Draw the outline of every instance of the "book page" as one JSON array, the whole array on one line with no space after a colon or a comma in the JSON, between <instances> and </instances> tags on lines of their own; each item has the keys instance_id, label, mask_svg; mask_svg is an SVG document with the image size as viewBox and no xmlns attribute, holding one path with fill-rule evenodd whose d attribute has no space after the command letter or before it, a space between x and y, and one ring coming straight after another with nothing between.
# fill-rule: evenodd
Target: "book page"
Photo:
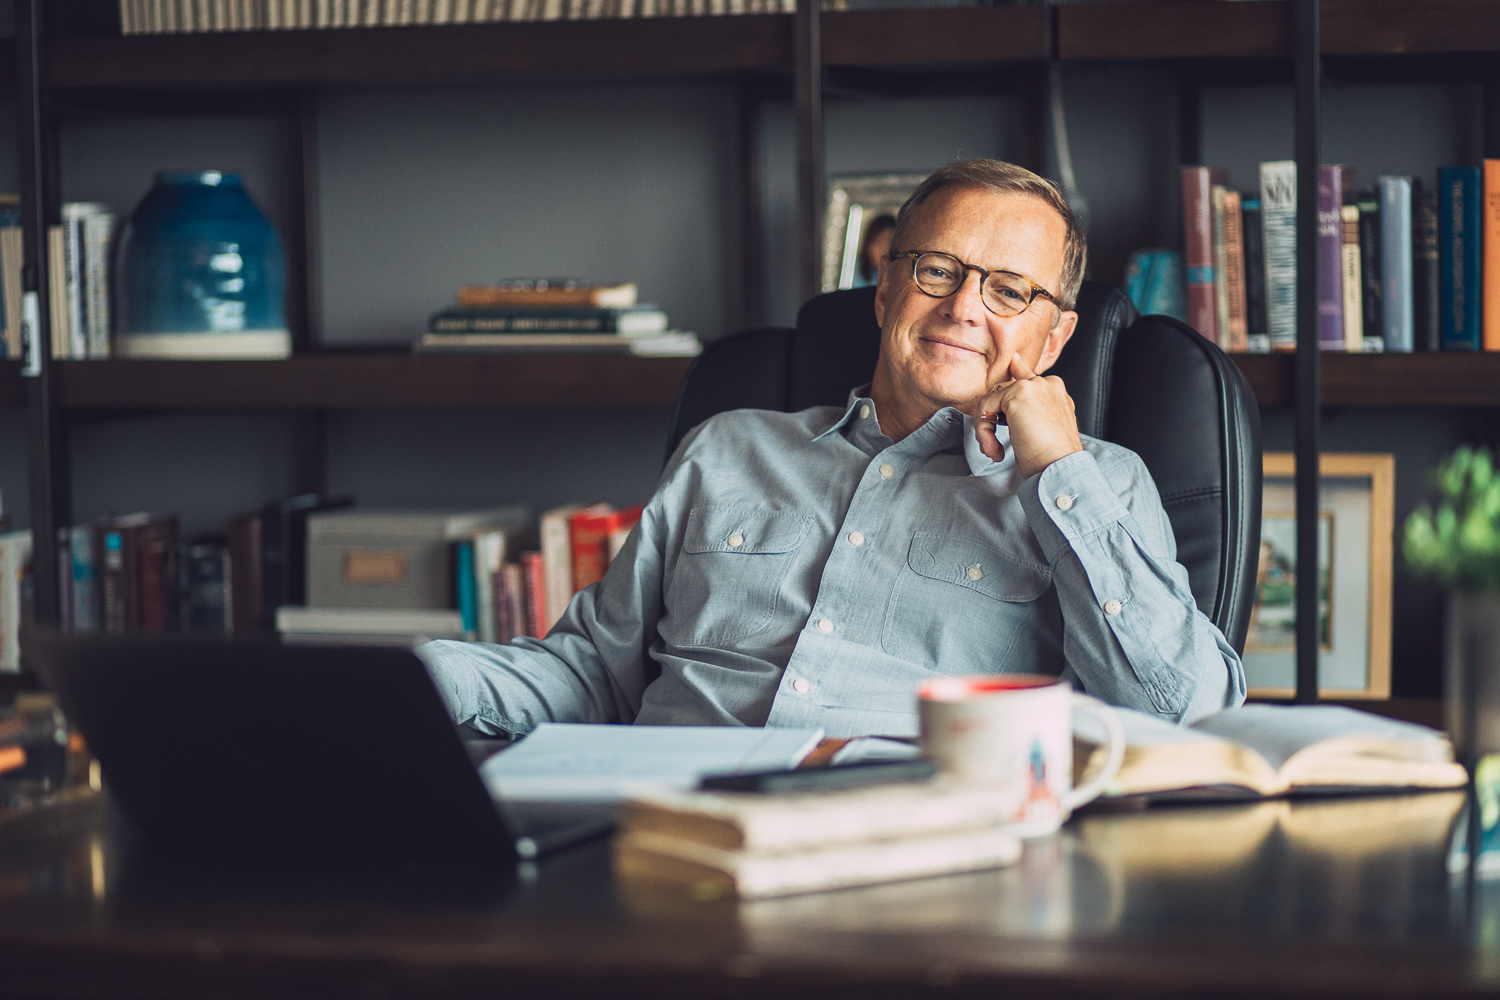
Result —
<instances>
[{"instance_id":1,"label":"book page","mask_svg":"<svg viewBox=\"0 0 1500 1000\"><path fill-rule=\"evenodd\" d=\"M1193 724L1194 729L1252 748L1259 752L1277 772L1298 752L1324 740L1347 737L1357 737L1394 743L1430 744L1443 741L1442 734L1426 727L1394 720L1339 706L1318 706L1249 705L1222 712Z\"/></svg>"},{"instance_id":2,"label":"book page","mask_svg":"<svg viewBox=\"0 0 1500 1000\"><path fill-rule=\"evenodd\" d=\"M507 800L589 802L613 802L638 794L693 789L702 776L793 768L817 746L824 730L701 726L647 726L544 723L512 746L488 759L479 770L492 796Z\"/></svg>"}]
</instances>

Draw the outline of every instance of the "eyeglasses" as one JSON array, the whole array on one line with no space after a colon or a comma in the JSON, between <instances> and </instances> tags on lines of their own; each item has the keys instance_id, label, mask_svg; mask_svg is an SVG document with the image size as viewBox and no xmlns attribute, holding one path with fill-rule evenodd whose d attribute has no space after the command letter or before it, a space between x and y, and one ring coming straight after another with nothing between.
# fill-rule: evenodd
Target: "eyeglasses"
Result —
<instances>
[{"instance_id":1,"label":"eyeglasses","mask_svg":"<svg viewBox=\"0 0 1500 1000\"><path fill-rule=\"evenodd\" d=\"M961 288L971 270L979 273L981 300L988 310L1002 317L1016 316L1025 311L1037 297L1045 298L1061 308L1055 296L1020 274L1003 270L990 271L965 263L946 253L927 251L909 251L890 254L892 261L909 256L913 261L913 276L918 288L927 295L937 298L949 297Z\"/></svg>"}]
</instances>

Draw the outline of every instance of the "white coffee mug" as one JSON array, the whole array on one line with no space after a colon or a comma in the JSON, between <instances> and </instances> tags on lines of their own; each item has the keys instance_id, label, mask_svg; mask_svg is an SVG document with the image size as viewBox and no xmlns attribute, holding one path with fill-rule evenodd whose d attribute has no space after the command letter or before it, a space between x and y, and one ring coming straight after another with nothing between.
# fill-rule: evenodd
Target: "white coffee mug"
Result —
<instances>
[{"instance_id":1,"label":"white coffee mug","mask_svg":"<svg viewBox=\"0 0 1500 1000\"><path fill-rule=\"evenodd\" d=\"M1099 796L1115 778L1124 757L1125 737L1118 715L1101 701L1074 691L1066 681L1042 675L1013 674L941 677L923 683L918 688L922 749L948 778L965 783L990 786L1007 799L1006 810L1021 837L1045 835L1056 831L1075 809ZM1108 757L1100 772L1078 789L1072 789L1073 741L1072 711L1075 707L1099 718L1108 736Z\"/></svg>"}]
</instances>

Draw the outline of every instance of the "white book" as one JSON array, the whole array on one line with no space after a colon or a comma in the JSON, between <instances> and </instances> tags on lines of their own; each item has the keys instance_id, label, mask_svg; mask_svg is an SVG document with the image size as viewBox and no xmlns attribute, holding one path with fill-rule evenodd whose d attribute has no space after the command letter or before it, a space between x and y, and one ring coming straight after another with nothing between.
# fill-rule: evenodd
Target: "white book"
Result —
<instances>
[{"instance_id":1,"label":"white book","mask_svg":"<svg viewBox=\"0 0 1500 1000\"><path fill-rule=\"evenodd\" d=\"M473 561L477 610L477 641L493 643L498 641L495 577L508 557L514 555L509 550L509 536L515 534L514 530L497 529L473 536Z\"/></svg>"},{"instance_id":2,"label":"white book","mask_svg":"<svg viewBox=\"0 0 1500 1000\"><path fill-rule=\"evenodd\" d=\"M1361 353L1363 348L1363 333L1361 253L1358 240L1342 239L1343 307L1345 326L1345 351L1351 353ZM1358 205L1343 205L1340 210L1341 236L1347 236L1351 230L1357 235L1359 216Z\"/></svg>"},{"instance_id":3,"label":"white book","mask_svg":"<svg viewBox=\"0 0 1500 1000\"><path fill-rule=\"evenodd\" d=\"M0 534L0 672L17 673L20 669L19 631L21 622L23 578L29 565L32 545L31 533L28 529Z\"/></svg>"},{"instance_id":4,"label":"white book","mask_svg":"<svg viewBox=\"0 0 1500 1000\"><path fill-rule=\"evenodd\" d=\"M799 728L542 723L515 745L487 760L480 771L492 795L510 801L575 801L616 802L641 795L690 790L703 776L793 769L816 747L824 735L821 728Z\"/></svg>"},{"instance_id":5,"label":"white book","mask_svg":"<svg viewBox=\"0 0 1500 1000\"><path fill-rule=\"evenodd\" d=\"M1267 326L1273 351L1295 349L1297 336L1296 293L1296 195L1297 187L1296 162L1290 160L1265 162L1260 165L1260 187L1265 265Z\"/></svg>"},{"instance_id":6,"label":"white book","mask_svg":"<svg viewBox=\"0 0 1500 1000\"><path fill-rule=\"evenodd\" d=\"M432 0L431 7L431 24L438 25L451 23L453 18L452 4L450 0Z\"/></svg>"},{"instance_id":7,"label":"white book","mask_svg":"<svg viewBox=\"0 0 1500 1000\"><path fill-rule=\"evenodd\" d=\"M382 23L382 0L361 0L361 7L360 24L364 27L379 27Z\"/></svg>"},{"instance_id":8,"label":"white book","mask_svg":"<svg viewBox=\"0 0 1500 1000\"><path fill-rule=\"evenodd\" d=\"M314 7L312 28L325 29L332 27L332 0L316 0Z\"/></svg>"},{"instance_id":9,"label":"white book","mask_svg":"<svg viewBox=\"0 0 1500 1000\"><path fill-rule=\"evenodd\" d=\"M570 523L572 514L584 508L582 504L573 503L557 507L543 513L539 522L540 550L542 555L545 586L545 627L548 632L562 616L573 597Z\"/></svg>"},{"instance_id":10,"label":"white book","mask_svg":"<svg viewBox=\"0 0 1500 1000\"><path fill-rule=\"evenodd\" d=\"M47 261L49 281L48 291L50 355L53 359L68 359L70 349L67 263L65 227L60 224L47 228Z\"/></svg>"},{"instance_id":11,"label":"white book","mask_svg":"<svg viewBox=\"0 0 1500 1000\"><path fill-rule=\"evenodd\" d=\"M1002 827L907 839L879 841L785 855L759 855L717 849L682 840L650 834L627 833L617 838L613 850L615 872L623 882L677 888L697 900L736 896L743 899L764 898L1008 866L1019 860L1022 850L1019 838Z\"/></svg>"},{"instance_id":12,"label":"white book","mask_svg":"<svg viewBox=\"0 0 1500 1000\"><path fill-rule=\"evenodd\" d=\"M386 636L401 639L420 635L435 638L463 638L461 615L454 609L402 608L333 608L284 605L276 610L276 631L286 635L356 636Z\"/></svg>"},{"instance_id":13,"label":"white book","mask_svg":"<svg viewBox=\"0 0 1500 1000\"><path fill-rule=\"evenodd\" d=\"M932 780L824 791L774 794L698 791L640 797L627 802L618 821L621 830L689 840L718 849L761 854L786 854L872 841L919 837L996 827L1006 822L1014 809L990 789Z\"/></svg>"},{"instance_id":14,"label":"white book","mask_svg":"<svg viewBox=\"0 0 1500 1000\"><path fill-rule=\"evenodd\" d=\"M112 212L100 211L89 214L84 223L84 271L86 327L85 336L86 358L103 359L110 356L111 321L110 302L110 267L112 240L116 219Z\"/></svg>"},{"instance_id":15,"label":"white book","mask_svg":"<svg viewBox=\"0 0 1500 1000\"><path fill-rule=\"evenodd\" d=\"M87 311L86 238L85 232L88 216L105 209L103 205L89 202L73 202L62 205L61 216L64 238L65 300L66 304L67 356L76 360L88 357L88 339L89 319Z\"/></svg>"}]
</instances>

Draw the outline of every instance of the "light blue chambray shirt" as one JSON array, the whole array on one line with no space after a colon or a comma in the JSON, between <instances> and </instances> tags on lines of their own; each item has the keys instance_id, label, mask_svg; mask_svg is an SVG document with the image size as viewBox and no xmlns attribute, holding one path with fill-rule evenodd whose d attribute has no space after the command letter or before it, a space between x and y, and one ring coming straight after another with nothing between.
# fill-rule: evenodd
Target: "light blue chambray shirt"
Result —
<instances>
[{"instance_id":1,"label":"light blue chambray shirt","mask_svg":"<svg viewBox=\"0 0 1500 1000\"><path fill-rule=\"evenodd\" d=\"M715 416L690 432L666 468L659 488L604 580L581 591L545 640L520 639L506 646L434 641L419 650L456 720L488 733L523 733L547 721L824 727L829 736L917 733L916 685L935 675L1022 672L1059 675L1104 701L1187 722L1243 702L1246 682L1238 655L1194 604L1156 488L1140 458L1124 448L1085 436L1084 449L1023 480L1010 453L998 464L979 451L971 417L946 407L898 444L880 431L873 401L855 391L846 410L823 406L793 414L744 409ZM1008 447L1008 427L996 431Z\"/></svg>"}]
</instances>

